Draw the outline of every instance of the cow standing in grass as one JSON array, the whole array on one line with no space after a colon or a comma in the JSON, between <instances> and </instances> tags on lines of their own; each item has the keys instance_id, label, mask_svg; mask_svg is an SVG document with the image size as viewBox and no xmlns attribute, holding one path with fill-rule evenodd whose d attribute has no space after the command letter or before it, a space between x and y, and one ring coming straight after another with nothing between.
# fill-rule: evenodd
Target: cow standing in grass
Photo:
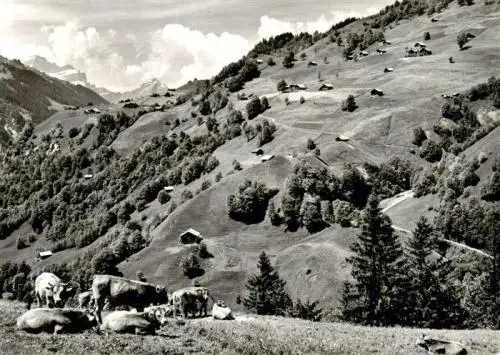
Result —
<instances>
[{"instance_id":1,"label":"cow standing in grass","mask_svg":"<svg viewBox=\"0 0 500 355\"><path fill-rule=\"evenodd\" d=\"M63 308L68 299L75 294L75 288L66 283L62 282L61 279L52 273L44 272L38 276L35 281L35 293L39 308L43 306L50 308Z\"/></svg>"},{"instance_id":2,"label":"cow standing in grass","mask_svg":"<svg viewBox=\"0 0 500 355\"><path fill-rule=\"evenodd\" d=\"M92 289L95 306L96 316L99 323L102 323L101 313L106 299L115 306L127 306L136 308L140 312L146 307L151 305L164 304L168 302L168 298L166 288L161 286L110 275L95 275L93 279Z\"/></svg>"},{"instance_id":3,"label":"cow standing in grass","mask_svg":"<svg viewBox=\"0 0 500 355\"><path fill-rule=\"evenodd\" d=\"M172 293L170 303L173 308L173 313L176 317L178 310L185 317L187 317L188 313L192 313L194 317L197 311L199 312L199 316L207 316L207 307L209 296L213 301L213 298L210 294L208 288L204 287L190 287L178 290Z\"/></svg>"},{"instance_id":4,"label":"cow standing in grass","mask_svg":"<svg viewBox=\"0 0 500 355\"><path fill-rule=\"evenodd\" d=\"M90 289L89 291L85 291L79 294L78 296L79 308L82 309L88 309L93 307L94 303L93 293Z\"/></svg>"}]
</instances>

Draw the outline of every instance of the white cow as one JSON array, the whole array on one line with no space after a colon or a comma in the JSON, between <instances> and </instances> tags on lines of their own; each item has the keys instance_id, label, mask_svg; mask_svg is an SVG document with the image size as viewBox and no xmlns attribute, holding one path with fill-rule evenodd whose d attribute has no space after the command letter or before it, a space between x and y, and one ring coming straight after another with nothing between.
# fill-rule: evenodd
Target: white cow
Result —
<instances>
[{"instance_id":1,"label":"white cow","mask_svg":"<svg viewBox=\"0 0 500 355\"><path fill-rule=\"evenodd\" d=\"M61 281L61 279L52 273L44 272L38 276L35 281L35 292L39 308L43 306L51 308L63 308L68 298L75 294L75 288Z\"/></svg>"}]
</instances>

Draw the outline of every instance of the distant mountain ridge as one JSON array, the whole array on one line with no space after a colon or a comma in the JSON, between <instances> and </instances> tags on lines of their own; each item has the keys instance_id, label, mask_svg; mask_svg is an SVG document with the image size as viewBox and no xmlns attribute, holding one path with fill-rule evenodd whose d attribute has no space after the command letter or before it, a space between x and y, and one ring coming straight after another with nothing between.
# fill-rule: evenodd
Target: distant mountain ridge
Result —
<instances>
[{"instance_id":1,"label":"distant mountain ridge","mask_svg":"<svg viewBox=\"0 0 500 355\"><path fill-rule=\"evenodd\" d=\"M146 97L156 93L161 94L168 90L168 86L156 78L144 83L137 88L126 92L115 92L102 87L98 87L87 81L86 73L79 70L70 65L60 66L47 60L46 58L39 56L32 56L23 60L24 64L58 79L67 81L75 85L82 85L94 91L110 102L116 102L122 99Z\"/></svg>"},{"instance_id":2,"label":"distant mountain ridge","mask_svg":"<svg viewBox=\"0 0 500 355\"><path fill-rule=\"evenodd\" d=\"M90 103L96 105L107 104L108 101L90 89L82 85L75 85L26 66L18 60L10 60L0 56L0 147L18 136L28 120L35 125L45 120L55 113L63 110L68 106L84 106ZM47 69L52 64L38 59L34 61ZM67 71L73 70L68 67L63 67Z\"/></svg>"}]
</instances>

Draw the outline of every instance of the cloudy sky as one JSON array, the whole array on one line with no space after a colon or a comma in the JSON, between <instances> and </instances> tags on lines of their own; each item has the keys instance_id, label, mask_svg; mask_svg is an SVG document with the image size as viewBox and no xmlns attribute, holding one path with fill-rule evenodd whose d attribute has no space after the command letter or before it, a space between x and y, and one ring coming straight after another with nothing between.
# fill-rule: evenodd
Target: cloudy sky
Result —
<instances>
[{"instance_id":1,"label":"cloudy sky","mask_svg":"<svg viewBox=\"0 0 500 355\"><path fill-rule=\"evenodd\" d=\"M140 83L156 78L174 87L194 78L208 78L230 62L240 58L260 39L288 31L292 32L326 30L333 24L351 16L361 17L375 12L394 1L387 0L172 0L0 0L0 54L10 58L25 58L32 55L40 55L59 65L71 64L76 68L87 73L88 82L114 90L124 90L137 87Z\"/></svg>"}]
</instances>

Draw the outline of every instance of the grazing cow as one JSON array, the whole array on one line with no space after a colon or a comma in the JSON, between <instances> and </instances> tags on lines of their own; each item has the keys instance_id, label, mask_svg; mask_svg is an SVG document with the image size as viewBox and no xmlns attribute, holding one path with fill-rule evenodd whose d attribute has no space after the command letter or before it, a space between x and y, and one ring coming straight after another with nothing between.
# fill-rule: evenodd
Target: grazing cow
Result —
<instances>
[{"instance_id":1,"label":"grazing cow","mask_svg":"<svg viewBox=\"0 0 500 355\"><path fill-rule=\"evenodd\" d=\"M417 340L416 345L422 347L430 353L441 354L461 355L465 355L468 353L465 347L460 344L456 342L441 340L437 339L433 339L426 335L424 335L419 339Z\"/></svg>"},{"instance_id":2,"label":"grazing cow","mask_svg":"<svg viewBox=\"0 0 500 355\"><path fill-rule=\"evenodd\" d=\"M92 288L95 305L97 320L102 323L101 313L106 299L115 306L128 306L136 308L139 311L141 311L147 306L151 305L164 304L168 302L167 290L163 286L149 284L144 282L132 280L120 277L108 275L95 275L93 279Z\"/></svg>"},{"instance_id":3,"label":"grazing cow","mask_svg":"<svg viewBox=\"0 0 500 355\"><path fill-rule=\"evenodd\" d=\"M87 312L71 309L45 308L37 308L29 310L17 318L17 328L31 333L49 332L54 334L63 333L74 333L86 330L91 328L97 324L94 316Z\"/></svg>"},{"instance_id":4,"label":"grazing cow","mask_svg":"<svg viewBox=\"0 0 500 355\"><path fill-rule=\"evenodd\" d=\"M62 308L68 299L75 294L75 288L61 281L61 279L52 273L44 272L38 276L35 281L35 292L39 308L44 305L50 308L56 307L57 308Z\"/></svg>"},{"instance_id":5,"label":"grazing cow","mask_svg":"<svg viewBox=\"0 0 500 355\"><path fill-rule=\"evenodd\" d=\"M115 311L105 316L101 328L101 330L118 333L131 333L139 335L149 334L154 335L156 330L162 325L166 323L166 317L161 313L153 311L145 312L121 311Z\"/></svg>"},{"instance_id":6,"label":"grazing cow","mask_svg":"<svg viewBox=\"0 0 500 355\"><path fill-rule=\"evenodd\" d=\"M79 308L82 309L89 309L92 307L94 302L93 293L90 289L89 291L85 291L79 294L78 296Z\"/></svg>"},{"instance_id":7,"label":"grazing cow","mask_svg":"<svg viewBox=\"0 0 500 355\"><path fill-rule=\"evenodd\" d=\"M196 315L196 311L199 311L199 316L203 316L201 315L207 316L207 305L209 297L215 302L209 291L206 287L190 287L175 291L172 295L170 303L173 307L173 313L175 317L178 310L186 318L189 312L194 316Z\"/></svg>"}]
</instances>

